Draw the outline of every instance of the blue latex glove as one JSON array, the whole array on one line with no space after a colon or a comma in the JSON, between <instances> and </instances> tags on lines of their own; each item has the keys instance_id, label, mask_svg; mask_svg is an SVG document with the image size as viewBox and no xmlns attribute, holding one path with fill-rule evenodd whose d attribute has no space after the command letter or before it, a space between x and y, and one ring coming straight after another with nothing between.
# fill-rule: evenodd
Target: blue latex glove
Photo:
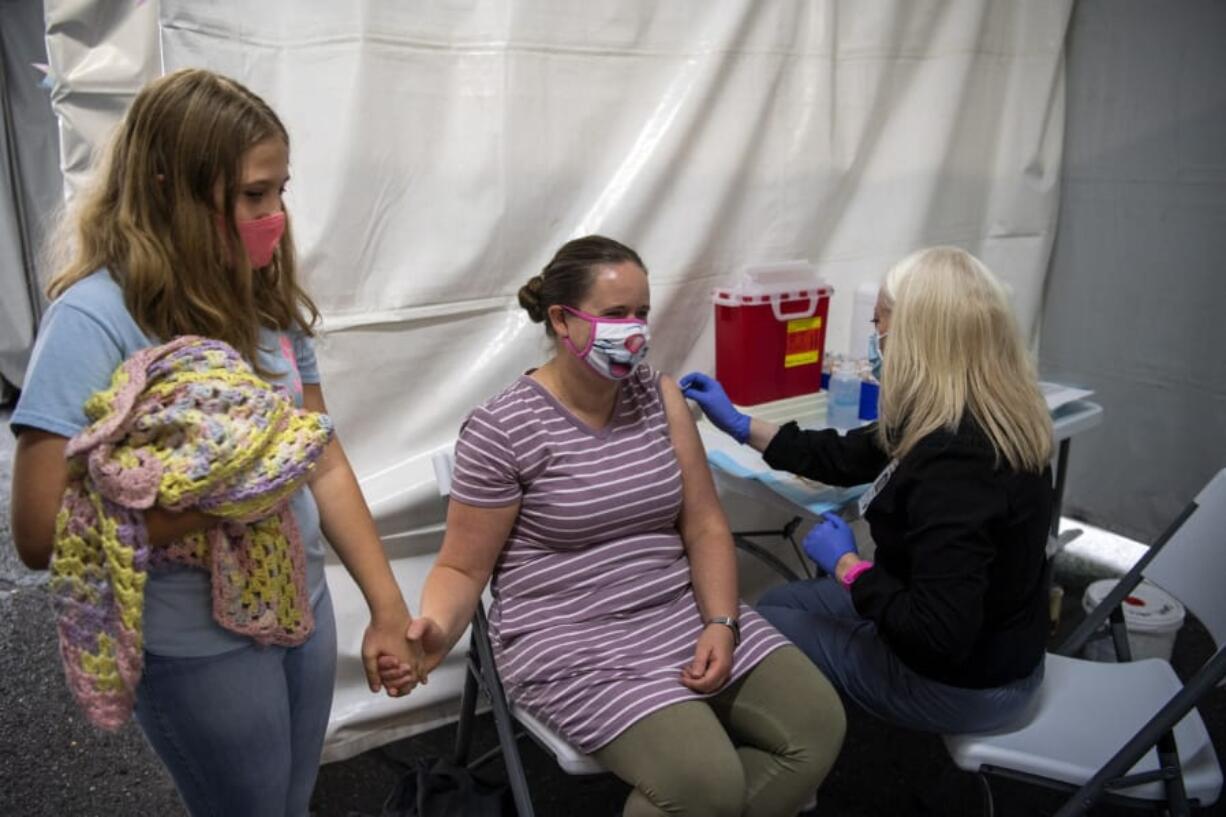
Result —
<instances>
[{"instance_id":1,"label":"blue latex glove","mask_svg":"<svg viewBox=\"0 0 1226 817\"><path fill-rule=\"evenodd\" d=\"M700 372L692 372L682 377L678 383L684 396L697 402L706 416L716 427L733 437L739 443L745 443L749 436L750 428L750 417L737 411L718 381Z\"/></svg>"},{"instance_id":2,"label":"blue latex glove","mask_svg":"<svg viewBox=\"0 0 1226 817\"><path fill-rule=\"evenodd\" d=\"M803 541L802 547L807 555L824 571L831 576L835 575L835 568L840 558L848 553L856 553L854 533L844 520L832 512L823 513L823 521L812 528Z\"/></svg>"}]
</instances>

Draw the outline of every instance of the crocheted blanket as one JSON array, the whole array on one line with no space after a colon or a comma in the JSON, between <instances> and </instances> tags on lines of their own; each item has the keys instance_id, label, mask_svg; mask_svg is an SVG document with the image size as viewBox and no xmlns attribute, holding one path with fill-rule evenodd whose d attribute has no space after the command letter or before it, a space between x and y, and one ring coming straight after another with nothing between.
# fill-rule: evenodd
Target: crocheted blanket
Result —
<instances>
[{"instance_id":1,"label":"crocheted blanket","mask_svg":"<svg viewBox=\"0 0 1226 817\"><path fill-rule=\"evenodd\" d=\"M57 618L61 656L70 688L92 722L104 728L116 729L130 717L143 665L142 616L147 569L166 564L184 564L211 571L213 617L222 627L263 644L296 645L306 640L314 625L305 578L305 555L288 499L303 484L333 433L329 416L297 409L284 391L260 379L234 349L221 341L187 336L135 353L114 372L109 388L94 394L84 407L91 424L68 443L69 482L57 517L50 587ZM162 547L150 547L143 512L155 506L171 511L199 510L226 520L213 528Z\"/></svg>"}]
</instances>

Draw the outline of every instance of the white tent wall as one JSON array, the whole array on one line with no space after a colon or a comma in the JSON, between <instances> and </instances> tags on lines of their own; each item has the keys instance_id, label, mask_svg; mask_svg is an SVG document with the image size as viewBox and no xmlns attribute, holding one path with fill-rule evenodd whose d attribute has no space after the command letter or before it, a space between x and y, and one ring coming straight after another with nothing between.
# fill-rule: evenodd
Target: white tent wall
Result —
<instances>
[{"instance_id":1,"label":"white tent wall","mask_svg":"<svg viewBox=\"0 0 1226 817\"><path fill-rule=\"evenodd\" d=\"M452 441L465 413L546 355L543 334L515 304L514 292L568 238L596 231L638 248L651 271L654 366L671 374L713 366L710 290L749 262L810 258L834 289L827 348L847 351L853 291L918 245L954 242L979 254L1011 284L1021 324L1033 335L1056 222L1064 115L1064 39L1072 2L895 2L647 0L595 4L542 0L404 3L299 1L110 4L102 41L80 41L98 30L96 5L47 0L48 37L68 180L75 186L129 97L149 76L187 66L204 66L234 76L267 99L286 122L292 139L291 208L305 281L325 314L318 345L328 404L376 515L406 596L413 605L440 538L445 507L435 491L429 454ZM450 660L426 688L399 702L369 695L355 654L365 614L359 594L337 564L327 574L337 603L341 661L326 758L338 759L433 725L454 711L462 665ZM730 500L736 521L749 512Z\"/></svg>"},{"instance_id":2,"label":"white tent wall","mask_svg":"<svg viewBox=\"0 0 1226 817\"><path fill-rule=\"evenodd\" d=\"M1143 541L1152 541L1226 462L1226 324L1221 317L1226 306L1226 70L1226 5L1212 0L1188 0L1173 6L1137 1L1082 0L1077 5L1069 35L1069 111L1061 212L1044 307L1041 360L1045 373L1094 388L1107 409L1102 429L1075 443L1067 491L1068 510L1092 522Z\"/></svg>"}]
</instances>

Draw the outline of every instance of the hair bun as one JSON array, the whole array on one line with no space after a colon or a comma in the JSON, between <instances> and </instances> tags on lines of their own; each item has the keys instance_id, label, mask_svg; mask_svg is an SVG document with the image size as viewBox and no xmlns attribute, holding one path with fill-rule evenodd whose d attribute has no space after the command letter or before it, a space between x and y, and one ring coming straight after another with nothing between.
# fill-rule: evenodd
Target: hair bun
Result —
<instances>
[{"instance_id":1,"label":"hair bun","mask_svg":"<svg viewBox=\"0 0 1226 817\"><path fill-rule=\"evenodd\" d=\"M541 292L543 284L543 277L539 274L534 276L518 290L518 300L521 307L525 309L533 322L540 323L545 320L545 311L541 303Z\"/></svg>"}]
</instances>

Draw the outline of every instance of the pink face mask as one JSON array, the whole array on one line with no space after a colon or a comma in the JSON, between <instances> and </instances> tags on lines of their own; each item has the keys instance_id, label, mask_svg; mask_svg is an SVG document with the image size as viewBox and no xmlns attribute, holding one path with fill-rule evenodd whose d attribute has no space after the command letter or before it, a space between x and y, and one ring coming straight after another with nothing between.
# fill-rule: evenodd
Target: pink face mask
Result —
<instances>
[{"instance_id":1,"label":"pink face mask","mask_svg":"<svg viewBox=\"0 0 1226 817\"><path fill-rule=\"evenodd\" d=\"M257 269L266 266L271 262L274 252L284 233L286 221L285 212L278 212L262 218L236 222L236 227L248 255L251 266Z\"/></svg>"}]
</instances>

